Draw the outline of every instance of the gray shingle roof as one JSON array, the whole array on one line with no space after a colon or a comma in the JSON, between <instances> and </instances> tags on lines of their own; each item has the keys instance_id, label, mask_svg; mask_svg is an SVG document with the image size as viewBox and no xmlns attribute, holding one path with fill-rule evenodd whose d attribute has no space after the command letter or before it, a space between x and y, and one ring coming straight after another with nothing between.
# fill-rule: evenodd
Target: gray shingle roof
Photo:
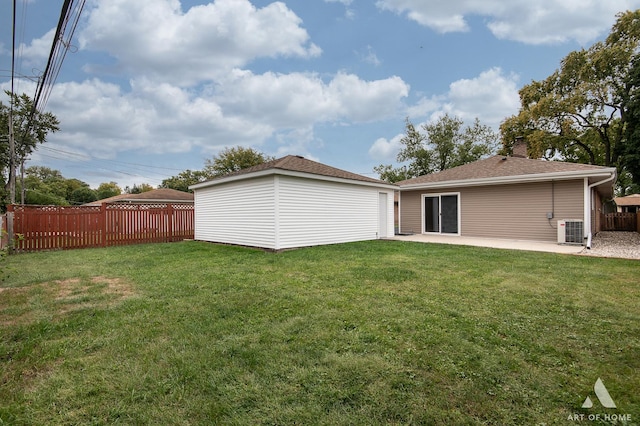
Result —
<instances>
[{"instance_id":1,"label":"gray shingle roof","mask_svg":"<svg viewBox=\"0 0 640 426\"><path fill-rule=\"evenodd\" d=\"M214 179L209 182L236 176L248 175L254 173L267 170L274 169L305 173L336 178L360 181L364 182L389 185L387 182L339 169L298 156L294 155L288 155L283 157L251 167L236 171Z\"/></svg>"},{"instance_id":2,"label":"gray shingle roof","mask_svg":"<svg viewBox=\"0 0 640 426\"><path fill-rule=\"evenodd\" d=\"M573 172L590 172L609 169L605 167L556 161L549 161L498 155L439 172L425 175L395 183L400 187L409 185L424 184L440 182L469 180L517 176L552 173Z\"/></svg>"}]
</instances>

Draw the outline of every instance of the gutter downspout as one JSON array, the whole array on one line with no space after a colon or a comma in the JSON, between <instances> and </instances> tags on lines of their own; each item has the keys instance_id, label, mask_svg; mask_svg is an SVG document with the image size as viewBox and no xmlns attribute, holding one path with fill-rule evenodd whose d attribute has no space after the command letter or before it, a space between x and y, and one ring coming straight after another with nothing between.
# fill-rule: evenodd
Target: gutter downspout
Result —
<instances>
[{"instance_id":1,"label":"gutter downspout","mask_svg":"<svg viewBox=\"0 0 640 426\"><path fill-rule=\"evenodd\" d=\"M611 174L611 176L601 181L595 182L587 186L588 197L586 197L586 201L588 201L588 204L585 209L585 212L588 219L587 224L588 222L589 230L587 237L587 243L586 248L591 250L591 243L592 237L591 228L592 230L591 221L592 220L591 213L591 208L592 202L591 198L592 190L594 187L611 181L616 179L617 175L615 169Z\"/></svg>"},{"instance_id":2,"label":"gutter downspout","mask_svg":"<svg viewBox=\"0 0 640 426\"><path fill-rule=\"evenodd\" d=\"M394 214L395 212L395 195L397 191L398 197L398 227L397 232L399 236L402 233L401 228L402 230L401 217L402 217L401 212L402 212L401 207L401 192L398 188L398 190L394 190ZM394 225L394 236L396 232L395 227L395 223ZM395 221L395 216L394 219Z\"/></svg>"}]
</instances>

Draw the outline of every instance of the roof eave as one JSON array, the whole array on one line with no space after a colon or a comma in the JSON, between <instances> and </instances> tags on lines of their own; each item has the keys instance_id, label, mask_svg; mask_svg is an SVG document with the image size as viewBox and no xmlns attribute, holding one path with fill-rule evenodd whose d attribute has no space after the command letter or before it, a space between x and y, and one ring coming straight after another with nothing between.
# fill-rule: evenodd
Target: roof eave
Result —
<instances>
[{"instance_id":1,"label":"roof eave","mask_svg":"<svg viewBox=\"0 0 640 426\"><path fill-rule=\"evenodd\" d=\"M385 183L368 182L368 181L344 178L334 177L311 173L301 172L275 168L235 176L225 177L189 186L189 189L195 190L217 185L244 180L274 175L280 175L304 178L311 179L356 185L382 188L392 190L398 189L397 185Z\"/></svg>"},{"instance_id":2,"label":"roof eave","mask_svg":"<svg viewBox=\"0 0 640 426\"><path fill-rule=\"evenodd\" d=\"M564 172L542 173L511 176L503 176L487 178L469 179L454 180L450 181L431 182L403 185L399 187L401 191L407 190L430 189L465 186L478 186L535 182L553 180L564 180L580 178L599 177L608 177L616 173L616 168L606 168L590 171L584 171L584 170Z\"/></svg>"}]
</instances>

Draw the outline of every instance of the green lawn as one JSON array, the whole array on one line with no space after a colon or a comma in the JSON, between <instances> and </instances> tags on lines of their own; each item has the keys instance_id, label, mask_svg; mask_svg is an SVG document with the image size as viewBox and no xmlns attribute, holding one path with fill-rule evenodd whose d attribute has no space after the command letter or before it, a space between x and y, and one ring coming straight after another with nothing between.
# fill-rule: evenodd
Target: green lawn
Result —
<instances>
[{"instance_id":1,"label":"green lawn","mask_svg":"<svg viewBox=\"0 0 640 426\"><path fill-rule=\"evenodd\" d=\"M632 419L623 424L640 424L640 262L634 261L391 241L376 241L301 249L275 254L251 249L190 242L14 255L5 260L10 273L0 285L0 424L345 424L440 424L445 425L602 424L604 419ZM600 377L618 409L602 407L593 389ZM580 408L587 395L594 402L591 409ZM583 421L568 420L582 413Z\"/></svg>"}]
</instances>

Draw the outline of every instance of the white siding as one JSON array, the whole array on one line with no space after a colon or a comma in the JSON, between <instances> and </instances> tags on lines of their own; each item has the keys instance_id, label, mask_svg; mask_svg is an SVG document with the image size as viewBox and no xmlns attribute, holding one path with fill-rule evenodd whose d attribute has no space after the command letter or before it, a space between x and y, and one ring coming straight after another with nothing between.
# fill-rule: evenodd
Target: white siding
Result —
<instances>
[{"instance_id":1,"label":"white siding","mask_svg":"<svg viewBox=\"0 0 640 426\"><path fill-rule=\"evenodd\" d=\"M263 177L198 189L195 192L195 239L206 241L261 247L275 249L275 199L274 176Z\"/></svg>"},{"instance_id":2,"label":"white siding","mask_svg":"<svg viewBox=\"0 0 640 426\"><path fill-rule=\"evenodd\" d=\"M393 235L393 192L371 187L330 182L286 176L280 176L278 184L278 249L286 248L376 239L378 235L378 205L380 192L389 192L387 225L390 230L388 235Z\"/></svg>"},{"instance_id":3,"label":"white siding","mask_svg":"<svg viewBox=\"0 0 640 426\"><path fill-rule=\"evenodd\" d=\"M386 220L387 236L392 236L394 232L393 213L393 191L387 189L289 176L273 175L265 177L250 179L202 188L195 191L195 239L205 241L279 249L377 239L379 234L380 193L387 194L387 215Z\"/></svg>"}]
</instances>

